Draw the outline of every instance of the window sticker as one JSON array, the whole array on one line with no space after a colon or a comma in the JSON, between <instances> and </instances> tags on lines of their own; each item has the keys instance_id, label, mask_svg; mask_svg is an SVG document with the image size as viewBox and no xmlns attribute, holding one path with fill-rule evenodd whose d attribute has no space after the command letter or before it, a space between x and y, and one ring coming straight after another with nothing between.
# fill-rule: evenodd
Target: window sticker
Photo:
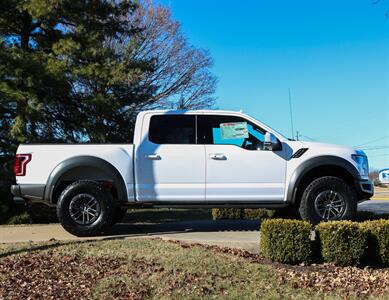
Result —
<instances>
[{"instance_id":1,"label":"window sticker","mask_svg":"<svg viewBox=\"0 0 389 300\"><path fill-rule=\"evenodd\" d=\"M221 135L222 139L236 139L247 138L249 137L248 133L247 122L236 122L232 123L224 123L220 124Z\"/></svg>"}]
</instances>

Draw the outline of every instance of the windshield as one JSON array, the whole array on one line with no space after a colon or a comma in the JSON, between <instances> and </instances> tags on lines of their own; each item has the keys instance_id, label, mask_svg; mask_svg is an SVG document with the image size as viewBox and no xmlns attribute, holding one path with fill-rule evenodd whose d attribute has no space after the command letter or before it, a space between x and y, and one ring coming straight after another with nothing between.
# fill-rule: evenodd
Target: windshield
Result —
<instances>
[{"instance_id":1,"label":"windshield","mask_svg":"<svg viewBox=\"0 0 389 300\"><path fill-rule=\"evenodd\" d=\"M285 140L294 140L287 137L281 133L270 126L269 126L263 122L261 121L260 123L264 125L270 129L275 133L280 136ZM258 120L256 118L246 114L248 116L256 121Z\"/></svg>"}]
</instances>

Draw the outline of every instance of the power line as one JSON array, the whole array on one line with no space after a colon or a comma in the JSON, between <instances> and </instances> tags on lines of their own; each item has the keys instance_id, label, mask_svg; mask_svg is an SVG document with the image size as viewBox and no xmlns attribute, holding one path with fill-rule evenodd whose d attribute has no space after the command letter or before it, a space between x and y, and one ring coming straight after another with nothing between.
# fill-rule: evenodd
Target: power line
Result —
<instances>
[{"instance_id":1,"label":"power line","mask_svg":"<svg viewBox=\"0 0 389 300\"><path fill-rule=\"evenodd\" d=\"M353 147L355 148L369 144L379 141L384 139L389 138L389 136L383 136L385 137L378 138L374 140L361 144L354 146Z\"/></svg>"},{"instance_id":2,"label":"power line","mask_svg":"<svg viewBox=\"0 0 389 300\"><path fill-rule=\"evenodd\" d=\"M377 150L389 149L389 146L371 146L373 147L362 148L364 149L359 148L362 150L368 151Z\"/></svg>"},{"instance_id":3,"label":"power line","mask_svg":"<svg viewBox=\"0 0 389 300\"><path fill-rule=\"evenodd\" d=\"M299 134L301 135L298 136L303 137L304 137L308 139L313 142L317 142L317 140L306 135Z\"/></svg>"},{"instance_id":4,"label":"power line","mask_svg":"<svg viewBox=\"0 0 389 300\"><path fill-rule=\"evenodd\" d=\"M369 154L369 158L381 157L388 156L389 158L389 154L380 154L378 155L374 155L370 156Z\"/></svg>"}]
</instances>

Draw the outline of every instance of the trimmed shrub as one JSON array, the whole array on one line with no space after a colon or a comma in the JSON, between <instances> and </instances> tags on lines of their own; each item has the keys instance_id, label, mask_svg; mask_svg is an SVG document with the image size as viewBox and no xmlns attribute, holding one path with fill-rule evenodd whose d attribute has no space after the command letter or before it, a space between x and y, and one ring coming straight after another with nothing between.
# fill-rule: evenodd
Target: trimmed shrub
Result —
<instances>
[{"instance_id":1,"label":"trimmed shrub","mask_svg":"<svg viewBox=\"0 0 389 300\"><path fill-rule=\"evenodd\" d=\"M266 257L274 261L283 263L296 264L304 262L308 263L312 261L313 251L312 252L311 233L311 225L307 222L298 220L276 219L269 219L262 222L260 234L260 250Z\"/></svg>"},{"instance_id":2,"label":"trimmed shrub","mask_svg":"<svg viewBox=\"0 0 389 300\"><path fill-rule=\"evenodd\" d=\"M359 225L368 231L368 247L366 255L366 264L376 263L386 265L384 266L389 266L389 220L385 220L381 219L383 220L367 221Z\"/></svg>"},{"instance_id":3,"label":"trimmed shrub","mask_svg":"<svg viewBox=\"0 0 389 300\"><path fill-rule=\"evenodd\" d=\"M213 208L212 210L212 214L213 220L224 219L242 219L242 209L230 208Z\"/></svg>"},{"instance_id":4,"label":"trimmed shrub","mask_svg":"<svg viewBox=\"0 0 389 300\"><path fill-rule=\"evenodd\" d=\"M213 208L212 211L213 220L222 219L237 219L258 220L265 219L274 217L275 213L275 211L274 210L266 209L258 208L260 209L248 209L226 208Z\"/></svg>"},{"instance_id":5,"label":"trimmed shrub","mask_svg":"<svg viewBox=\"0 0 389 300\"><path fill-rule=\"evenodd\" d=\"M25 224L29 224L31 220L30 219L30 215L29 217L28 213L24 212L24 213L12 216L6 221L7 225Z\"/></svg>"},{"instance_id":6,"label":"trimmed shrub","mask_svg":"<svg viewBox=\"0 0 389 300\"><path fill-rule=\"evenodd\" d=\"M257 209L243 209L243 219L256 220L266 219L271 218L274 216L275 212L274 210L264 209L261 208Z\"/></svg>"},{"instance_id":7,"label":"trimmed shrub","mask_svg":"<svg viewBox=\"0 0 389 300\"><path fill-rule=\"evenodd\" d=\"M320 244L322 257L325 262L333 263L341 266L360 265L364 257L365 251L367 247L368 235L368 231L364 229L357 223L349 221L332 221L330 222L323 222L316 226L316 232L317 232Z\"/></svg>"}]
</instances>

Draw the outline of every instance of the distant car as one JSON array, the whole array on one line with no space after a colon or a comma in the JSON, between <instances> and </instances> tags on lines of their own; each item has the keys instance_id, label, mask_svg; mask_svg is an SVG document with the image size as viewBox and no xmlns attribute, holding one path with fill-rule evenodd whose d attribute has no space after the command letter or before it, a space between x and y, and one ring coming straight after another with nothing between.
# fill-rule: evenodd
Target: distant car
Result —
<instances>
[{"instance_id":1,"label":"distant car","mask_svg":"<svg viewBox=\"0 0 389 300\"><path fill-rule=\"evenodd\" d=\"M379 171L379 181L381 184L385 184L389 185L389 168L385 168L387 169L383 169Z\"/></svg>"},{"instance_id":2,"label":"distant car","mask_svg":"<svg viewBox=\"0 0 389 300\"><path fill-rule=\"evenodd\" d=\"M316 223L322 220L340 220L353 218L356 213L358 201L370 198L373 194L373 186L368 178L368 161L364 152L340 146L290 140L261 122L239 112L206 110L208 111L146 111L138 114L135 127L134 144L28 145L20 145L17 151L14 170L17 182L11 189L16 201L26 201L31 204L44 203L57 209L58 218L65 229L78 236L88 236L102 233L123 216L127 208L162 207L200 207L281 208L288 207L299 211L303 219Z\"/></svg>"}]
</instances>

